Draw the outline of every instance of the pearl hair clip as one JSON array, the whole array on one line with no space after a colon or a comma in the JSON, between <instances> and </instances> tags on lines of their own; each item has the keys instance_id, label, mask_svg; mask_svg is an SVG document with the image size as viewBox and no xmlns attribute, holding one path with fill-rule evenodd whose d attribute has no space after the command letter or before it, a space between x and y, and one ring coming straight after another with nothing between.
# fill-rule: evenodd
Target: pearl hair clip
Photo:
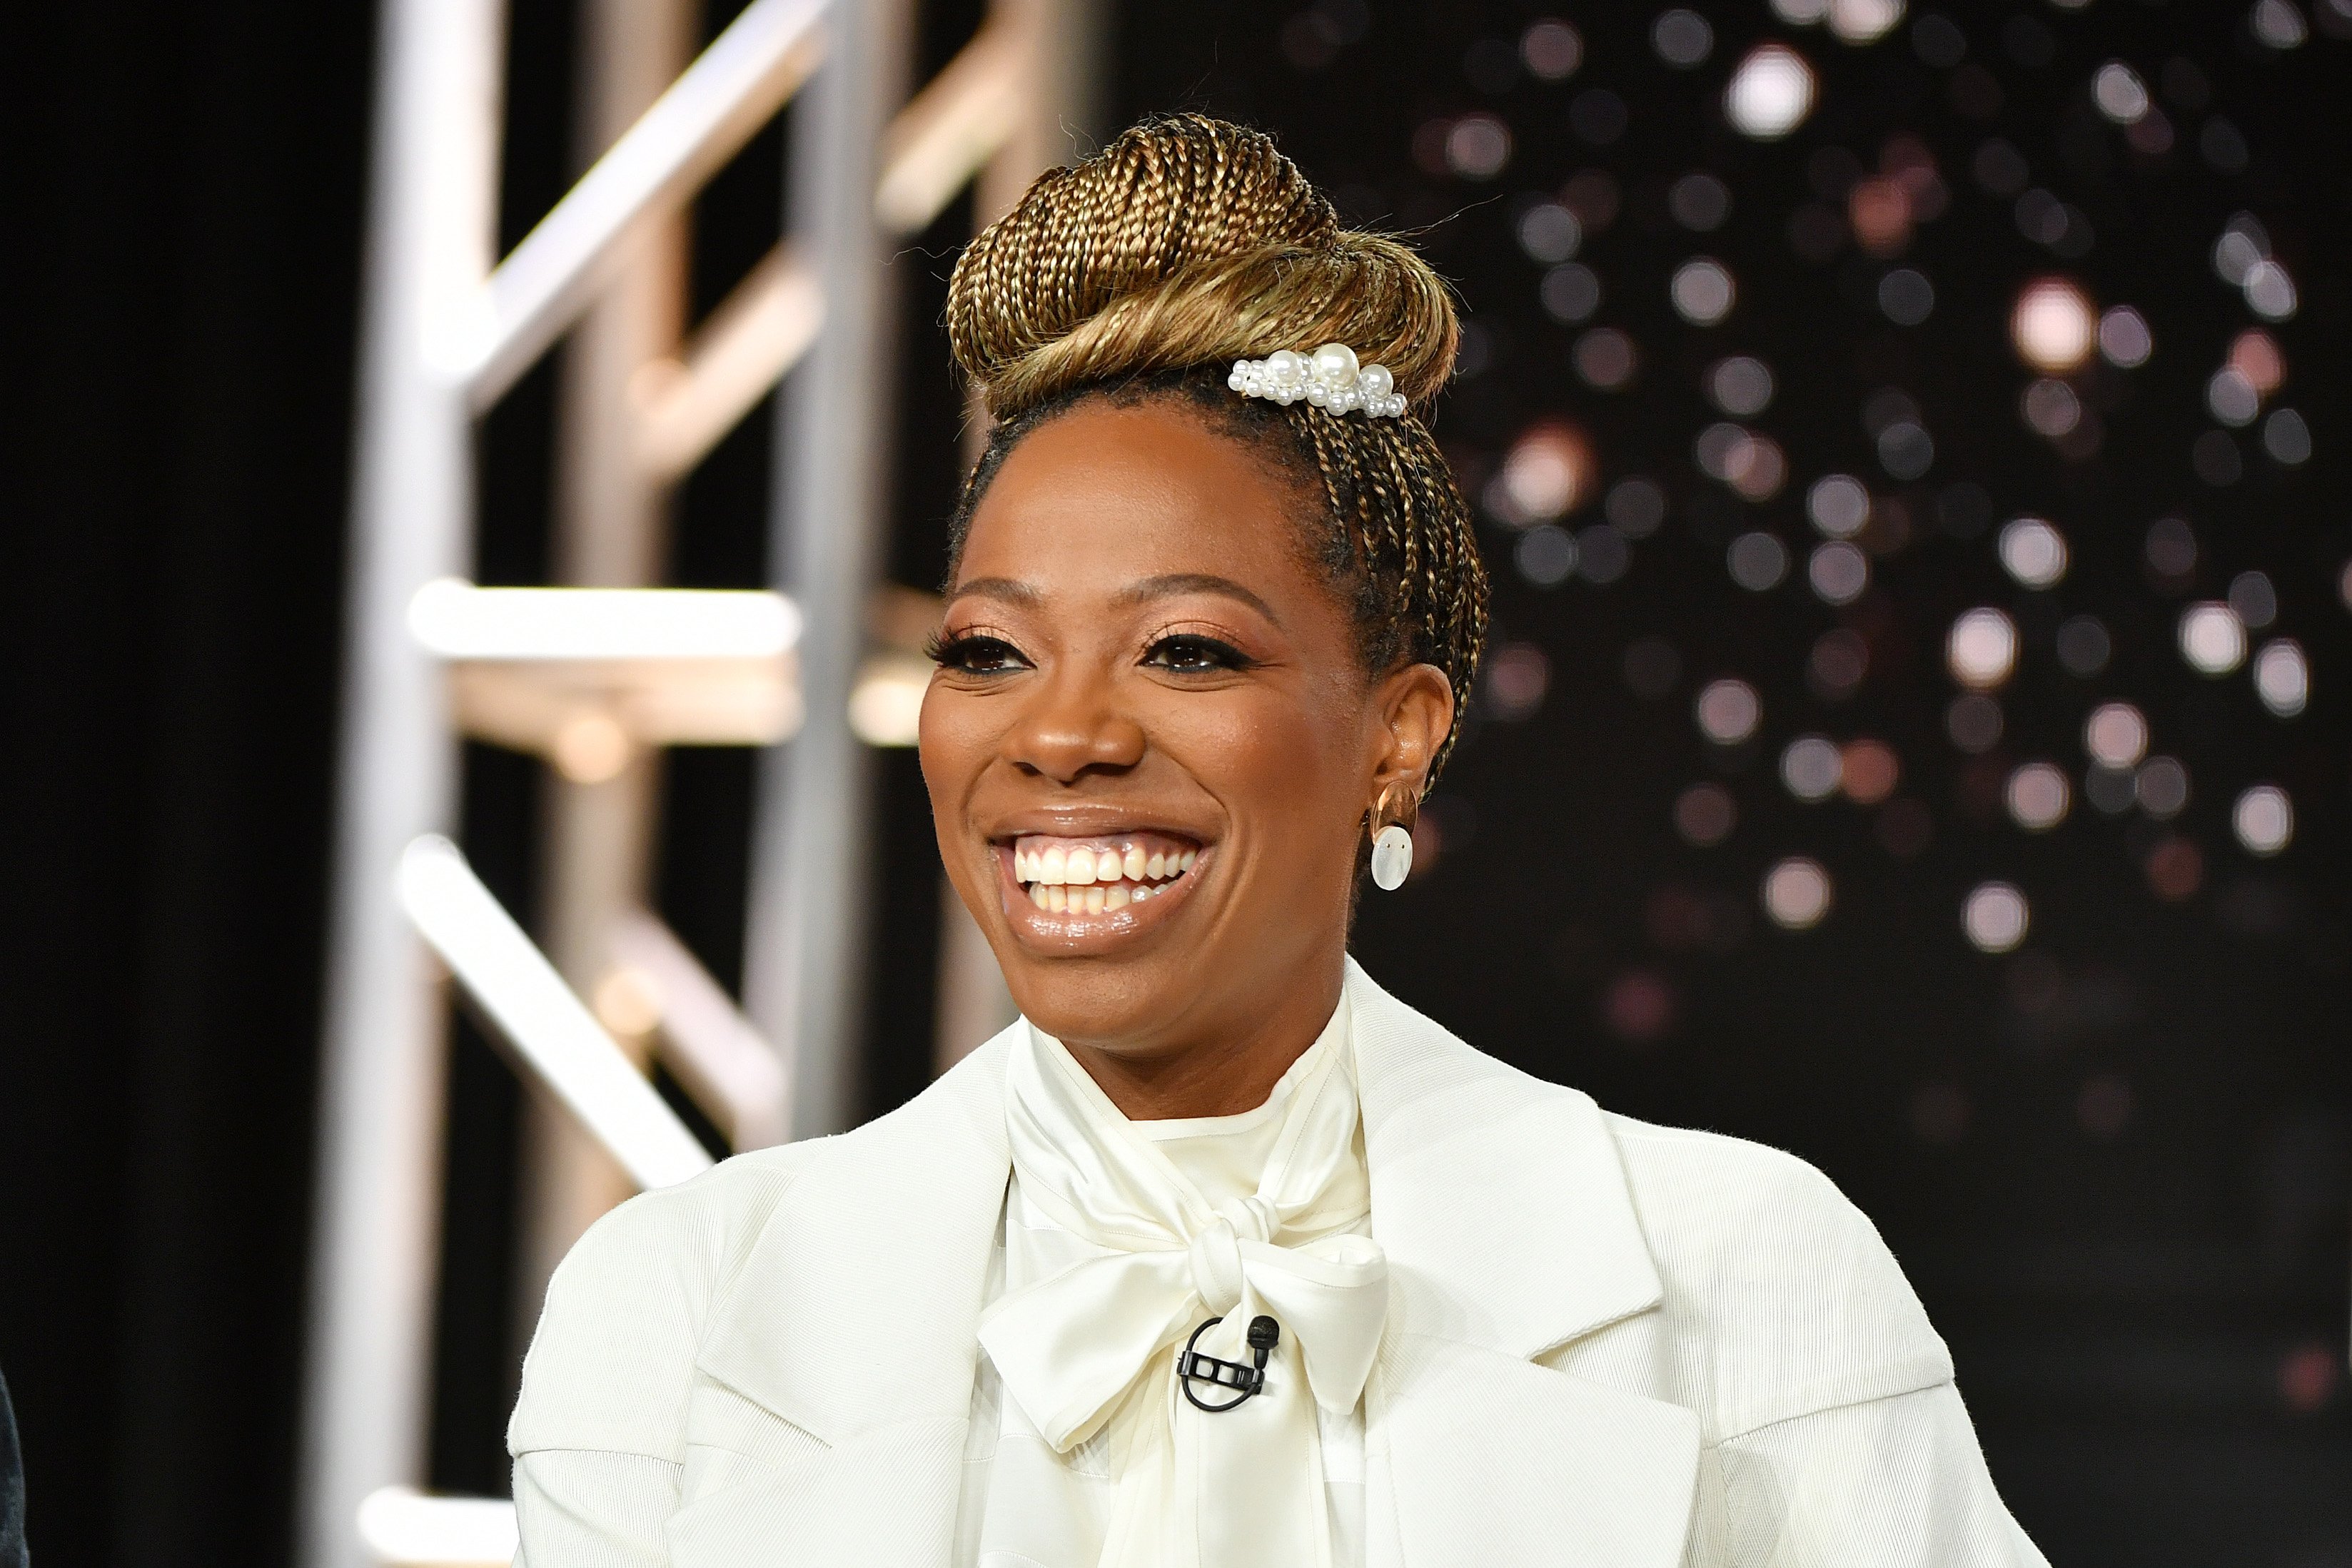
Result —
<instances>
[{"instance_id":1,"label":"pearl hair clip","mask_svg":"<svg viewBox=\"0 0 2352 1568\"><path fill-rule=\"evenodd\" d=\"M1404 413L1408 400L1393 392L1393 376L1386 367L1376 363L1360 365L1355 352L1344 344L1331 341L1315 350L1310 355L1289 350L1278 350L1263 361L1238 360L1229 376L1228 386L1246 396L1266 399L1286 406L1302 398L1338 415L1360 409L1370 417L1394 417Z\"/></svg>"}]
</instances>

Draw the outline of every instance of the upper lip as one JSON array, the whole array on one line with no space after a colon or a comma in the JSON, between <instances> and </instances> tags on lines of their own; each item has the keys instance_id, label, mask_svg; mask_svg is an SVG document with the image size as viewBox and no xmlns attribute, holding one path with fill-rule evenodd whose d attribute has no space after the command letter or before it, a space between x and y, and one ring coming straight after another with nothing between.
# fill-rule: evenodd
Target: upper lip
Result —
<instances>
[{"instance_id":1,"label":"upper lip","mask_svg":"<svg viewBox=\"0 0 2352 1568\"><path fill-rule=\"evenodd\" d=\"M1023 811L992 821L985 835L992 843L1006 843L1024 836L1077 838L1114 837L1125 833L1155 833L1205 845L1210 840L1199 828L1127 811L1086 808L1056 808Z\"/></svg>"}]
</instances>

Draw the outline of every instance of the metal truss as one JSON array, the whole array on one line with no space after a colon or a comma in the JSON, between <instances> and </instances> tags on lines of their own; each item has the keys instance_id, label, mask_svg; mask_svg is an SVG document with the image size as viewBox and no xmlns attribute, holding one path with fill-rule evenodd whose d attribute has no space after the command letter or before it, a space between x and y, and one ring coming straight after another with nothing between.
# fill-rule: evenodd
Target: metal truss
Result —
<instances>
[{"instance_id":1,"label":"metal truss","mask_svg":"<svg viewBox=\"0 0 2352 1568\"><path fill-rule=\"evenodd\" d=\"M533 1084L519 1322L534 1314L548 1270L590 1220L631 1190L688 1177L711 1162L644 1074L656 1054L739 1150L839 1128L851 1114L869 741L898 737L911 671L876 639L907 607L882 591L894 314L882 265L897 238L924 229L970 184L983 219L1070 150L1066 127L1087 124L1097 0L996 0L981 32L936 78L909 94L913 0L756 0L690 61L694 0L583 0L585 175L508 256L493 256L506 22L499 0L388 0L383 9L358 439L299 1546L307 1568L505 1560L514 1549L510 1506L421 1493L437 1254L446 978L453 977ZM683 743L766 746L757 810L743 1009L648 911L661 747ZM524 590L472 586L474 433L478 419L559 340L563 340L554 584ZM781 381L772 591L710 592L658 589L670 490ZM453 838L459 738L468 734L547 759L546 907L536 944L476 878ZM702 323L685 322L686 204L796 93L785 236ZM951 1058L1003 1007L968 921L946 900L940 1055Z\"/></svg>"}]
</instances>

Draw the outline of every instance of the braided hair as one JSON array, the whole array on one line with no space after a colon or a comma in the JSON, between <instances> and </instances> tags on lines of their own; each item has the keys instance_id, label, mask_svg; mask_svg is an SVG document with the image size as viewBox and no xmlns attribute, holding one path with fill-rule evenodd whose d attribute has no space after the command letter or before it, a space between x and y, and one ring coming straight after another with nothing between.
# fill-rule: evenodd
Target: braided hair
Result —
<instances>
[{"instance_id":1,"label":"braided hair","mask_svg":"<svg viewBox=\"0 0 2352 1568\"><path fill-rule=\"evenodd\" d=\"M974 509L1009 454L1029 432L1086 400L1185 402L1220 432L1252 444L1325 502L1307 544L1348 605L1365 668L1376 676L1410 662L1436 664L1454 685L1457 716L1430 776L1452 751L1478 664L1486 622L1487 586L1468 510L1423 418L1451 371L1459 338L1452 298L1419 255L1389 236L1343 230L1331 205L1264 133L1191 113L1132 127L1093 158L1043 174L1012 212L982 233L962 253L950 281L946 321L956 361L981 390L992 427L950 524L950 552L960 558ZM1338 340L1391 371L1407 413L1379 419L1244 398L1225 384L1234 361Z\"/></svg>"}]
</instances>

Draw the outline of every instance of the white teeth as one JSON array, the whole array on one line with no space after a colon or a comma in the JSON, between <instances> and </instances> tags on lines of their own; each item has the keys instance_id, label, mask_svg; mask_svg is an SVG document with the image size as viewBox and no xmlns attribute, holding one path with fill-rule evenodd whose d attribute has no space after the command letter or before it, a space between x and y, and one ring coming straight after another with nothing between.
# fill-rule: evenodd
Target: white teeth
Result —
<instances>
[{"instance_id":1,"label":"white teeth","mask_svg":"<svg viewBox=\"0 0 2352 1568\"><path fill-rule=\"evenodd\" d=\"M1051 913L1058 914L1066 912L1068 904L1067 894L1064 887L1058 884L1052 884L1047 887L1048 908Z\"/></svg>"},{"instance_id":2,"label":"white teeth","mask_svg":"<svg viewBox=\"0 0 2352 1568\"><path fill-rule=\"evenodd\" d=\"M1014 850L1013 863L1014 877L1042 907L1049 907L1042 889L1072 888L1062 906L1076 912L1087 908L1086 897L1076 889L1128 883L1127 902L1142 897L1142 884L1171 881L1193 868L1199 851L1147 850L1142 844L1130 843L1111 847L1051 845L1044 849Z\"/></svg>"},{"instance_id":3,"label":"white teeth","mask_svg":"<svg viewBox=\"0 0 2352 1568\"><path fill-rule=\"evenodd\" d=\"M1089 886L1085 894L1085 912L1091 915L1104 913L1106 894L1107 890L1099 886Z\"/></svg>"},{"instance_id":4,"label":"white teeth","mask_svg":"<svg viewBox=\"0 0 2352 1568\"><path fill-rule=\"evenodd\" d=\"M1131 894L1124 883L1113 884L1104 891L1103 907L1106 912L1116 911L1124 907L1130 902Z\"/></svg>"},{"instance_id":5,"label":"white teeth","mask_svg":"<svg viewBox=\"0 0 2352 1568\"><path fill-rule=\"evenodd\" d=\"M1131 897L1134 902L1139 904L1152 896L1153 890L1148 886L1136 888Z\"/></svg>"}]
</instances>

